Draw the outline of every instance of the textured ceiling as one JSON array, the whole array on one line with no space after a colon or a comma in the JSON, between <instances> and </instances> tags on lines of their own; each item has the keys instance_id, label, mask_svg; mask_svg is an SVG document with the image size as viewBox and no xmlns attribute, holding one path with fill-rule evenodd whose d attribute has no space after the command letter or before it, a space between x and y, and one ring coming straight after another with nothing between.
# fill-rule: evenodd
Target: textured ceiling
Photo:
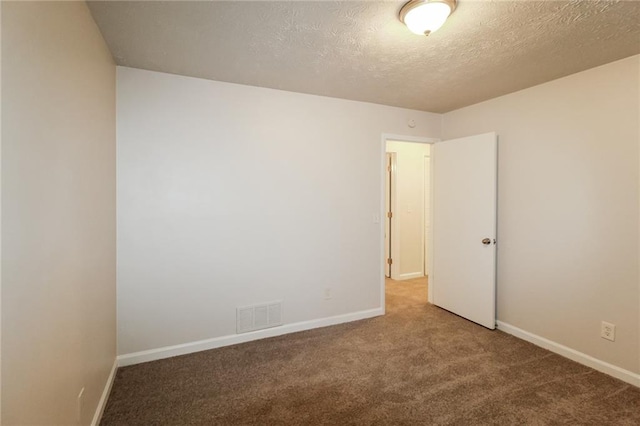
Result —
<instances>
[{"instance_id":1,"label":"textured ceiling","mask_svg":"<svg viewBox=\"0 0 640 426\"><path fill-rule=\"evenodd\" d=\"M640 2L591 0L581 1L477 1L459 0L457 9L441 29L428 37L412 35L396 18L404 1L279 2L133 1L89 2L91 11L119 65L216 80L383 104L434 112L446 112L632 55L640 53Z\"/></svg>"}]
</instances>

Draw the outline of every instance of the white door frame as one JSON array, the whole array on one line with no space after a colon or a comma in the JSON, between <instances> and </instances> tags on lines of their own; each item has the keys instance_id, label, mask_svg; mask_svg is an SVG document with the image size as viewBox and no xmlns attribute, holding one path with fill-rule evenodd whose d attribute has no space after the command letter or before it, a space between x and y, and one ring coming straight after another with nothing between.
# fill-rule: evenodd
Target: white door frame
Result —
<instances>
[{"instance_id":1,"label":"white door frame","mask_svg":"<svg viewBox=\"0 0 640 426\"><path fill-rule=\"evenodd\" d=\"M380 194L380 208L378 217L382 219L386 218L385 193L386 184L385 177L383 172L386 168L386 151L387 141L393 140L397 141L430 144L434 144L442 139L424 137L382 133L379 156L380 160L379 164L380 176L379 188ZM384 245L385 221L380 219L380 257L380 282L381 306L384 312L386 310L385 295L385 249ZM391 267L399 268L400 261L399 252L397 246L398 243L393 243L396 239L392 232L392 255L394 259ZM429 237L428 248L429 270L432 270L432 256L433 252L432 247L432 239ZM397 213L397 197L392 198L392 210ZM432 286L428 286L428 301L432 302ZM392 269L392 277L397 275L398 269ZM430 206L433 209L431 196ZM431 176L433 173L433 167L431 167ZM434 158L430 155L430 162ZM431 179L431 187L433 184L433 179ZM397 238L397 232L395 234Z\"/></svg>"}]
</instances>

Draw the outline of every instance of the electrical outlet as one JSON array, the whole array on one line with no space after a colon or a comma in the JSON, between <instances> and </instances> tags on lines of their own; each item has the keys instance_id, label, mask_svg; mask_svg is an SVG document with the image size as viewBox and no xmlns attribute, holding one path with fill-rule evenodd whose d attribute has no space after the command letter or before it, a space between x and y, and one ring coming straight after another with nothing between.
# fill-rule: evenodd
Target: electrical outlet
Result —
<instances>
[{"instance_id":1,"label":"electrical outlet","mask_svg":"<svg viewBox=\"0 0 640 426\"><path fill-rule=\"evenodd\" d=\"M80 391L77 398L77 409L76 416L77 424L81 424L82 420L82 411L84 395L85 388L83 387Z\"/></svg>"},{"instance_id":2,"label":"electrical outlet","mask_svg":"<svg viewBox=\"0 0 640 426\"><path fill-rule=\"evenodd\" d=\"M601 337L603 338L611 341L615 341L615 324L607 323L609 322L602 321L601 326Z\"/></svg>"},{"instance_id":3,"label":"electrical outlet","mask_svg":"<svg viewBox=\"0 0 640 426\"><path fill-rule=\"evenodd\" d=\"M331 287L330 289L329 287L324 289L324 299L327 300L331 299Z\"/></svg>"}]
</instances>

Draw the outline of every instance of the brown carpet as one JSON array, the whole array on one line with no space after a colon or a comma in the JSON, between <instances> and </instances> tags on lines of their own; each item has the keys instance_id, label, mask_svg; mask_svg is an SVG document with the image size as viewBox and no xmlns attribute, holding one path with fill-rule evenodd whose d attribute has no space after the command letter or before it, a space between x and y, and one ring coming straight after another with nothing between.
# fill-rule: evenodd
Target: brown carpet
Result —
<instances>
[{"instance_id":1,"label":"brown carpet","mask_svg":"<svg viewBox=\"0 0 640 426\"><path fill-rule=\"evenodd\" d=\"M119 369L101 425L286 425L347 424L510 425L640 425L640 389L622 382L498 331L490 331L426 303L426 280L387 283L387 316L293 334Z\"/></svg>"}]
</instances>

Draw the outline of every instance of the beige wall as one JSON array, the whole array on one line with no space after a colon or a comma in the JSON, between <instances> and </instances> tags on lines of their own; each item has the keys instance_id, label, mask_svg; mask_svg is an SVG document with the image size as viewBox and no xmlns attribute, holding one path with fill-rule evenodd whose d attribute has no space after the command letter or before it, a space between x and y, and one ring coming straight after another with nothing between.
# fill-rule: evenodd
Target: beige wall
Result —
<instances>
[{"instance_id":1,"label":"beige wall","mask_svg":"<svg viewBox=\"0 0 640 426\"><path fill-rule=\"evenodd\" d=\"M85 387L81 424L90 424L114 361L116 352L115 319L115 65L84 2L3 2L2 13L2 424L76 424L78 392Z\"/></svg>"},{"instance_id":2,"label":"beige wall","mask_svg":"<svg viewBox=\"0 0 640 426\"><path fill-rule=\"evenodd\" d=\"M399 257L399 275L392 278L396 279L414 278L418 275L424 275L424 237L425 211L424 207L425 193L425 176L424 157L429 155L430 145L423 143L413 143L397 141L387 141L386 152L396 152L396 178L395 187L396 191L394 228L392 231L398 239L398 253L392 253L395 262Z\"/></svg>"},{"instance_id":3,"label":"beige wall","mask_svg":"<svg viewBox=\"0 0 640 426\"><path fill-rule=\"evenodd\" d=\"M639 55L445 114L443 120L444 139L495 131L499 134L498 285L498 319L510 324L633 372L639 372L639 279L638 275L639 171ZM604 320L617 325L615 343L600 338L600 323Z\"/></svg>"},{"instance_id":4,"label":"beige wall","mask_svg":"<svg viewBox=\"0 0 640 426\"><path fill-rule=\"evenodd\" d=\"M372 104L184 77L118 66L118 351L124 354L236 334L236 307L281 300L285 325L381 310L382 250L380 213L384 155L381 149L381 133L440 138L441 115ZM408 126L409 119L416 122L414 129ZM331 299L323 296L330 287Z\"/></svg>"}]
</instances>

